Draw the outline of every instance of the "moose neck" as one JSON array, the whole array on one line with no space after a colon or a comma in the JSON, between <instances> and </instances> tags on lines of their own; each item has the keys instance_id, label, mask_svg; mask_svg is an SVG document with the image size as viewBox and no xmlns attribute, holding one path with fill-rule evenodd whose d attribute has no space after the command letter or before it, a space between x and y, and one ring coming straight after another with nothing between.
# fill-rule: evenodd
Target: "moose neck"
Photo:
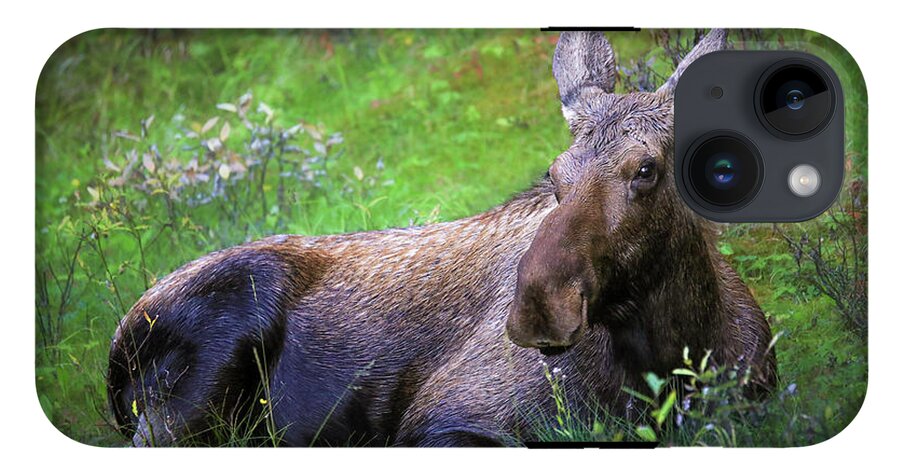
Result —
<instances>
[{"instance_id":1,"label":"moose neck","mask_svg":"<svg viewBox=\"0 0 900 476\"><path fill-rule=\"evenodd\" d=\"M688 347L692 356L720 348L723 330L721 317L728 307L720 283L717 262L720 258L715 250L707 224L678 205L669 226L659 232L642 266L622 277L621 302L611 305L607 311L615 314L608 325L616 353L624 365L632 370L642 372L649 370L664 373L682 365L684 347Z\"/></svg>"}]
</instances>

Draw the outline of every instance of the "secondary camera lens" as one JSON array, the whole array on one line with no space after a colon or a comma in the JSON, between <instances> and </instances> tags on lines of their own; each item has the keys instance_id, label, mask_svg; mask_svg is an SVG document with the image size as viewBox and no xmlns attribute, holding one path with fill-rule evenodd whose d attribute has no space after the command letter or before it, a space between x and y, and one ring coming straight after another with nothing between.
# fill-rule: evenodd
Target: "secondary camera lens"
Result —
<instances>
[{"instance_id":1,"label":"secondary camera lens","mask_svg":"<svg viewBox=\"0 0 900 476\"><path fill-rule=\"evenodd\" d=\"M770 128L782 134L799 138L816 132L827 124L833 112L835 100L833 91L826 76L815 66L796 59L774 65L764 76L758 94L758 110L762 120Z\"/></svg>"},{"instance_id":2,"label":"secondary camera lens","mask_svg":"<svg viewBox=\"0 0 900 476\"><path fill-rule=\"evenodd\" d=\"M716 209L735 209L749 202L759 189L762 173L762 167L758 152L749 142L736 134L727 132L709 134L697 141L691 149L686 165L690 188L704 202Z\"/></svg>"}]
</instances>

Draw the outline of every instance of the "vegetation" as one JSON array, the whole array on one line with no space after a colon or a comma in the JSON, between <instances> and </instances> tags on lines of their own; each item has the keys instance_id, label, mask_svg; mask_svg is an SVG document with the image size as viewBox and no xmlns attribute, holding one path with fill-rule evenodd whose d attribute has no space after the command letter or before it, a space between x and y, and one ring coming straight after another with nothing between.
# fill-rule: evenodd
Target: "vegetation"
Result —
<instances>
[{"instance_id":1,"label":"vegetation","mask_svg":"<svg viewBox=\"0 0 900 476\"><path fill-rule=\"evenodd\" d=\"M62 46L46 64L37 92L36 386L43 410L58 429L76 440L97 445L126 445L109 420L104 383L108 346L118 320L146 288L182 264L217 249L276 233L327 234L451 220L487 209L530 185L570 143L549 68L556 36L538 31L378 31L332 32L138 31L102 30L85 33ZM804 225L746 225L723 227L720 247L752 289L778 335L780 385L773 397L761 402L746 400L740 393L743 375L733 369L707 369L702 349L685 350L685 368L671 376L647 375L647 388L627 390L650 407L646 416L631 423L598 414L589 418L569 413L564 380L547 368L548 392L560 413L538 423L538 433L548 440L655 440L667 444L796 446L815 443L836 434L855 416L866 391L866 171L865 98L860 75L848 58L840 58L847 102L848 132L846 193L832 212ZM619 90L653 89L665 78L695 35L692 31L610 34L621 65ZM278 440L263 415L261 421L224 422L214 430L225 444L255 444L246 434L264 426L270 435L261 444ZM799 36L814 45L827 41L804 33L740 32L740 38L779 40Z\"/></svg>"}]
</instances>

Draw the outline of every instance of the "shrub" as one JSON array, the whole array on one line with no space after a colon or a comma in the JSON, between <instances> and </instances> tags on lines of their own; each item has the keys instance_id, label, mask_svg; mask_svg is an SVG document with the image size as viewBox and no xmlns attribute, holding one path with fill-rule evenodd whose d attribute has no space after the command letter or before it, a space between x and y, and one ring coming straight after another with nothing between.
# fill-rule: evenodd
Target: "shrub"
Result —
<instances>
[{"instance_id":1,"label":"shrub","mask_svg":"<svg viewBox=\"0 0 900 476\"><path fill-rule=\"evenodd\" d=\"M812 285L820 292L833 300L846 325L864 338L868 330L867 293L868 284L867 261L868 250L867 229L867 200L865 184L860 177L850 183L847 196L828 210L822 218L813 222L794 225L790 229L779 227L781 235L792 251L796 265L796 274L799 279Z\"/></svg>"}]
</instances>

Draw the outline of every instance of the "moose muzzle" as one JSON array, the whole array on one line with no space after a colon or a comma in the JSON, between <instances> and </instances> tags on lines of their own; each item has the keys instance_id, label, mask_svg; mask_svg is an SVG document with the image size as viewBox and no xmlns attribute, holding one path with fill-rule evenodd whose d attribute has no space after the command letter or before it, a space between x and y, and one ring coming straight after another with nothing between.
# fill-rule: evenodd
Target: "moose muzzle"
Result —
<instances>
[{"instance_id":1,"label":"moose muzzle","mask_svg":"<svg viewBox=\"0 0 900 476\"><path fill-rule=\"evenodd\" d=\"M517 286L506 327L508 336L513 343L522 347L551 348L564 348L573 345L588 326L588 310L594 286L584 259L576 254L557 247L545 248L535 242L519 263Z\"/></svg>"}]
</instances>

